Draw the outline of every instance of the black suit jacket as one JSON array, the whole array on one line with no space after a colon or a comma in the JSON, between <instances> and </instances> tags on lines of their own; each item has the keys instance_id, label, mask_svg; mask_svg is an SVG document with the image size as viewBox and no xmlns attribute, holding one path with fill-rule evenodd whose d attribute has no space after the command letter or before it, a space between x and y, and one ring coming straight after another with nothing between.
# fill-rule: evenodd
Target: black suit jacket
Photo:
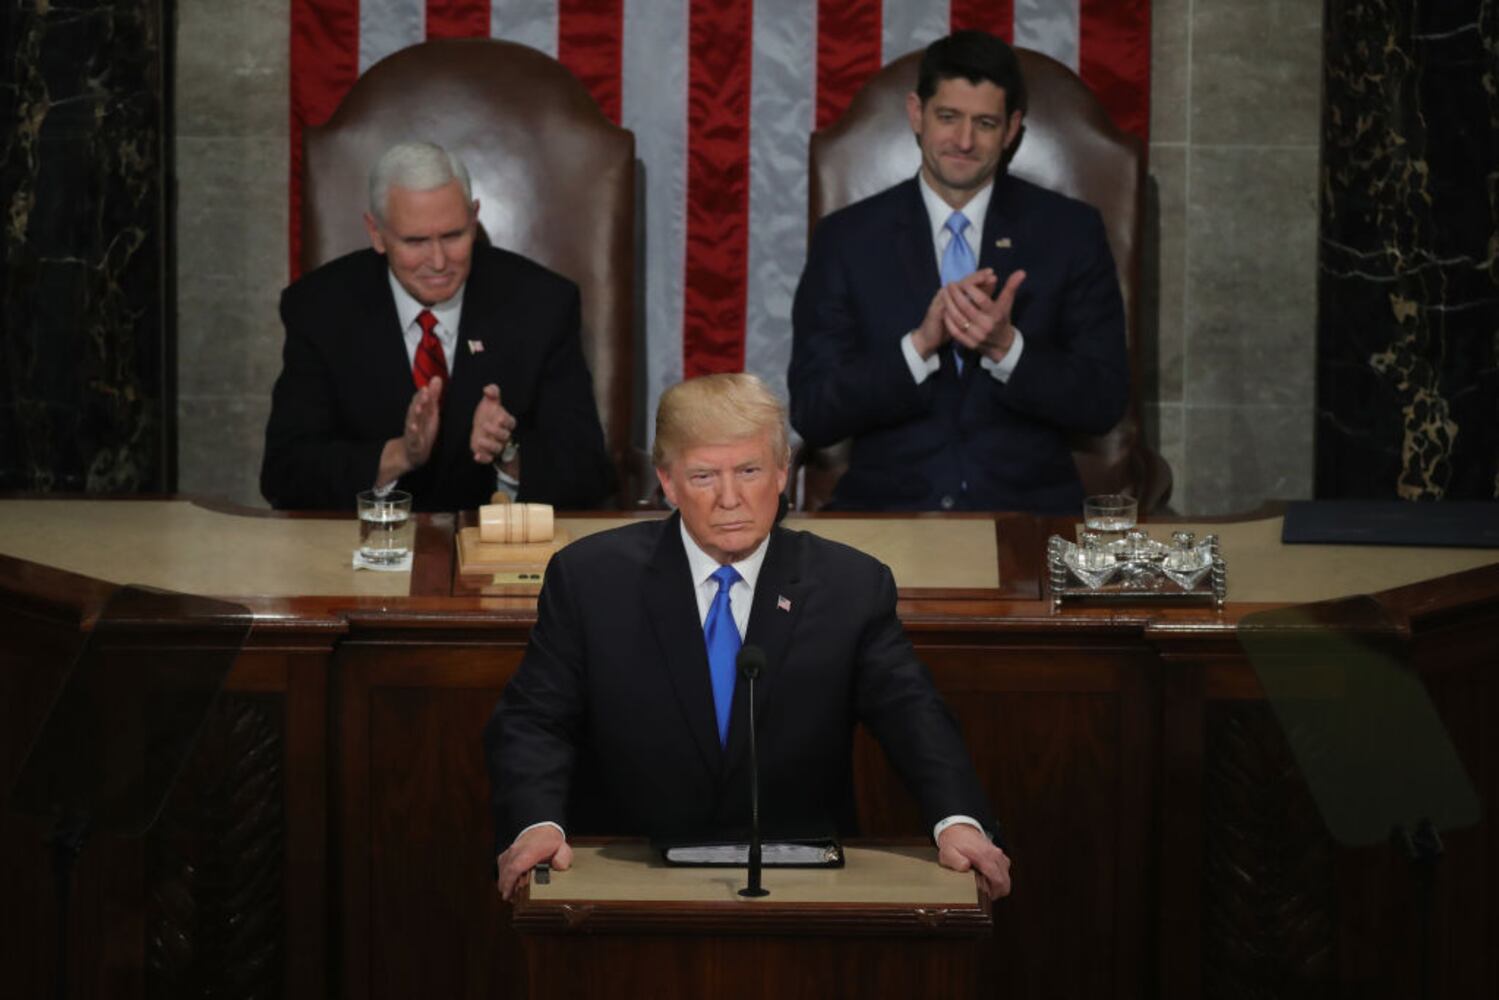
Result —
<instances>
[{"instance_id":1,"label":"black suit jacket","mask_svg":"<svg viewBox=\"0 0 1499 1000\"><path fill-rule=\"evenodd\" d=\"M677 838L739 836L749 827L748 712L744 680L736 685L726 749L718 741L704 638L676 515L585 537L556 554L547 570L530 647L484 731L499 850L533 822L558 821L572 834L604 833ZM856 722L868 726L913 794L928 825L954 814L971 815L993 833L996 827L955 723L907 639L895 611L896 592L889 569L861 552L807 533L775 528L756 586L745 642L763 648L768 662L756 687L755 723L760 760L762 824L771 836L857 832L850 751Z\"/></svg>"},{"instance_id":2,"label":"black suit jacket","mask_svg":"<svg viewBox=\"0 0 1499 1000\"><path fill-rule=\"evenodd\" d=\"M517 418L515 437L522 451L519 499L582 508L597 506L610 490L612 478L588 372L580 347L580 298L575 284L521 256L495 248L476 246L464 297L451 375L443 393L439 433L427 465L400 478L399 487L412 493L417 510L466 510L487 503L496 485L492 466L474 462L468 446L474 412L486 383L499 385L502 404ZM349 509L357 492L375 487L381 450L388 439L401 436L405 414L415 390L384 257L370 249L341 257L304 276L282 293L281 314L286 333L282 371L274 387L261 476L262 494L276 508Z\"/></svg>"},{"instance_id":3,"label":"black suit jacket","mask_svg":"<svg viewBox=\"0 0 1499 1000\"><path fill-rule=\"evenodd\" d=\"M1082 203L1001 173L997 178L983 227L979 266L994 268L1001 288L1014 270L1026 271L1011 317L1024 336L1024 350L1008 382L1002 384L970 357L960 377L944 348L940 369L919 385L913 381L899 341L920 325L940 283L928 216L916 178L827 216L815 231L793 306L793 350L788 382L792 425L815 448L852 437L851 467L834 489L834 508L1025 510L1076 513L1083 493L1068 443L1068 432L1104 433L1118 423L1127 402L1129 373L1123 307L1115 268L1098 211Z\"/></svg>"}]
</instances>

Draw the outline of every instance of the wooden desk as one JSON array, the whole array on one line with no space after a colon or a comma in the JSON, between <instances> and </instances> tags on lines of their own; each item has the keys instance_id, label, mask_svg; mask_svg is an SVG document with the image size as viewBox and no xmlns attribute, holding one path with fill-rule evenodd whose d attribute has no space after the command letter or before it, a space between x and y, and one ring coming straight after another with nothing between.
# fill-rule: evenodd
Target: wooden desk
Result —
<instances>
[{"instance_id":1,"label":"wooden desk","mask_svg":"<svg viewBox=\"0 0 1499 1000\"><path fill-rule=\"evenodd\" d=\"M994 909L995 996L1225 996L1238 993L1410 995L1415 967L1404 864L1381 851L1341 851L1328 841L1237 640L1239 618L1274 603L1377 589L1387 628L1424 679L1490 814L1499 801L1498 552L1339 550L1336 578L1308 571L1307 550L1285 550L1265 518L1218 525L1229 561L1229 606L1071 605L1052 611L1038 565L1045 535L1071 525L1004 514L991 519L919 517L917 523L963 520L992 538L998 586L912 586L895 562L906 629L958 718L1016 857L1015 895ZM419 527L417 565L399 594L365 593L351 582L305 589L290 558L250 593L203 588L249 605L258 617L217 722L159 832L140 844L96 844L79 870L78 977L102 995L142 995L147 984L207 982L226 973L278 983L289 996L513 996L525 962L486 874L492 861L480 729L522 653L535 609L529 599L454 596L451 518ZM46 566L62 550L29 529L23 558L15 534L0 538L0 783L8 788L88 621L111 589L101 581L155 566L140 557L118 569ZM1499 825L1488 817L1479 828L1449 835L1438 890L1439 992L1454 996L1499 996ZM0 897L10 901L0 952L7 994L47 994L50 888L30 824L0 817ZM859 736L857 789L866 835L921 835L913 806L872 742ZM53 530L86 534L139 500L78 507ZM266 515L244 529L275 541L283 528L317 535L299 519ZM353 522L322 524L336 549L352 543ZM185 927L194 948L151 945ZM0 501L0 525L20 523L12 501ZM872 530L852 518L834 530Z\"/></svg>"}]
</instances>

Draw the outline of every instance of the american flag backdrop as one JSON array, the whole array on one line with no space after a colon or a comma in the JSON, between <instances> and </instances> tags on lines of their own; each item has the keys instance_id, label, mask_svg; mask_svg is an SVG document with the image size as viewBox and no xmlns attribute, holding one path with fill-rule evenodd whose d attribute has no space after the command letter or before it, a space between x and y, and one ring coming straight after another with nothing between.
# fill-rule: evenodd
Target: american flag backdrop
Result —
<instances>
[{"instance_id":1,"label":"american flag backdrop","mask_svg":"<svg viewBox=\"0 0 1499 1000\"><path fill-rule=\"evenodd\" d=\"M1067 63L1090 85L1123 129L1147 136L1150 56L1150 0L291 0L292 268L297 270L301 126L325 122L359 74L390 53L427 39L486 36L524 43L558 58L583 81L609 118L634 132L644 175L644 313L647 357L637 360L652 410L660 391L685 376L716 371L752 370L782 392L790 351L790 305L805 253L808 133L837 119L866 78L880 66L956 28L982 28Z\"/></svg>"}]
</instances>

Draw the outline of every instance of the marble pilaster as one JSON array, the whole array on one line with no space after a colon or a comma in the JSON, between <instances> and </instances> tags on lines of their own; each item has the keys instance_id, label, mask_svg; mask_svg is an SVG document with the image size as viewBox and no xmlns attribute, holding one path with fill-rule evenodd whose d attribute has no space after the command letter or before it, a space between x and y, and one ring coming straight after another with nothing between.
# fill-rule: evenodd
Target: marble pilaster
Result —
<instances>
[{"instance_id":1,"label":"marble pilaster","mask_svg":"<svg viewBox=\"0 0 1499 1000\"><path fill-rule=\"evenodd\" d=\"M1324 497L1396 497L1413 500L1499 498L1499 185L1499 10L1491 0L1401 3L1390 0L1329 0L1327 17L1321 208L1316 491Z\"/></svg>"},{"instance_id":2,"label":"marble pilaster","mask_svg":"<svg viewBox=\"0 0 1499 1000\"><path fill-rule=\"evenodd\" d=\"M166 129L164 114L166 31L161 0L121 0L95 3L8 4L0 19L0 219L4 251L0 394L0 489L107 492L168 490L173 479L171 382L166 373L170 352L165 303Z\"/></svg>"}]
</instances>

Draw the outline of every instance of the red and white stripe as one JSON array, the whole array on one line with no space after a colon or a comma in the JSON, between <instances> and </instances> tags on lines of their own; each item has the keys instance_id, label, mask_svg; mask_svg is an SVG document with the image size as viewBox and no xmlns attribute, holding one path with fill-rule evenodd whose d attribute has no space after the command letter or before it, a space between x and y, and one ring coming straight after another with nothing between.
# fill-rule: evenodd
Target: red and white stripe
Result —
<instances>
[{"instance_id":1,"label":"red and white stripe","mask_svg":"<svg viewBox=\"0 0 1499 1000\"><path fill-rule=\"evenodd\" d=\"M686 375L740 369L754 371L782 391L790 347L790 302L806 249L807 135L838 117L871 71L955 28L980 27L1054 57L1078 70L1123 127L1145 137L1149 108L1149 0L550 0L291 0L292 270L298 258L301 125L325 121L361 71L400 48L430 38L487 36L521 42L559 58L585 83L608 117L634 131L644 174L644 309L647 355L638 367L648 381L649 406L664 388Z\"/></svg>"}]
</instances>

